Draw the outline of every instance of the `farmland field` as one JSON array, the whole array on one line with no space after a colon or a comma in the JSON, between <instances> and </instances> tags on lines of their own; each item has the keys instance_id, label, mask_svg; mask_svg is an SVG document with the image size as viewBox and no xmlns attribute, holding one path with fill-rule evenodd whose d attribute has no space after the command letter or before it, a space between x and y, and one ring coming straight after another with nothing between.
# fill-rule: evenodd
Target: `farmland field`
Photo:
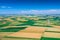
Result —
<instances>
[{"instance_id":1,"label":"farmland field","mask_svg":"<svg viewBox=\"0 0 60 40\"><path fill-rule=\"evenodd\" d=\"M1 40L60 40L60 17L58 16L57 17L54 17L54 16L49 16L49 17L47 16L46 18L45 16L8 16L8 17L4 17L4 16L0 17L0 38ZM48 18L47 18L48 17Z\"/></svg>"}]
</instances>

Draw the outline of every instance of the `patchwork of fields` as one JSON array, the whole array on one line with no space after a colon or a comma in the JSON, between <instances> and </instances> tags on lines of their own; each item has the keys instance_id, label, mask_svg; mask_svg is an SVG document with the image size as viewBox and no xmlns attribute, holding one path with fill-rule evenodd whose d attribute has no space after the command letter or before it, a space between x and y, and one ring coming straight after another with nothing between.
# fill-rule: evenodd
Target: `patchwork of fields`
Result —
<instances>
[{"instance_id":1,"label":"patchwork of fields","mask_svg":"<svg viewBox=\"0 0 60 40\"><path fill-rule=\"evenodd\" d=\"M10 16L12 17L0 17L0 40L60 40L60 18L58 17L49 17L49 19L48 19L44 17L36 17L38 16L30 17L31 16L25 17L20 17L16 16L18 17Z\"/></svg>"}]
</instances>

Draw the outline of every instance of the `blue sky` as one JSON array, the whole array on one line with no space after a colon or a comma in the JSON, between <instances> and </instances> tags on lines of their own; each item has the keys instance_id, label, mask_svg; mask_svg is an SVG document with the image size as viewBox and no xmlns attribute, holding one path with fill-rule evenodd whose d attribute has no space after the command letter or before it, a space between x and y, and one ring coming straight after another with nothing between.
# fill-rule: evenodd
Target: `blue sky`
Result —
<instances>
[{"instance_id":1,"label":"blue sky","mask_svg":"<svg viewBox=\"0 0 60 40\"><path fill-rule=\"evenodd\" d=\"M48 13L52 13L56 14L56 13L60 14L60 0L0 0L0 14L5 14L10 13L8 14L19 13L17 14L22 13L44 13L42 14Z\"/></svg>"}]
</instances>

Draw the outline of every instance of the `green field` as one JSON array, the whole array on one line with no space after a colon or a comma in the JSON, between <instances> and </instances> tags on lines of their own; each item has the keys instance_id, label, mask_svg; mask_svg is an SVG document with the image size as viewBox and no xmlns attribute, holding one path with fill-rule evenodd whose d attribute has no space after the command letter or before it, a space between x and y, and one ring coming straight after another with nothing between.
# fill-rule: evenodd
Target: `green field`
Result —
<instances>
[{"instance_id":1,"label":"green field","mask_svg":"<svg viewBox=\"0 0 60 40\"><path fill-rule=\"evenodd\" d=\"M26 28L27 27L14 27L10 28L0 29L0 32L17 32Z\"/></svg>"},{"instance_id":2,"label":"green field","mask_svg":"<svg viewBox=\"0 0 60 40\"><path fill-rule=\"evenodd\" d=\"M27 17L23 16L25 17L19 16L15 16L11 17L13 16L10 16L6 17L2 17L0 21L0 36L1 38L0 39L5 40L60 40L60 33L59 29L60 30L59 28L60 28L60 17L59 16L57 17L52 17L54 16L49 17L48 16L46 17L45 17L41 16L43 17L35 16ZM6 37L7 35L12 34L21 30L23 30L28 27L30 27L28 26L34 27L32 26L37 27L45 28L46 29L44 33L43 31L43 34L41 38L42 39L37 39L31 38L33 39L27 38L22 38L10 37ZM55 35L58 35L59 33L59 36L56 38L52 37L54 36L50 37L49 38L49 34L48 37L45 33L47 32L54 33L58 33ZM54 27L57 26L58 26L58 27Z\"/></svg>"}]
</instances>

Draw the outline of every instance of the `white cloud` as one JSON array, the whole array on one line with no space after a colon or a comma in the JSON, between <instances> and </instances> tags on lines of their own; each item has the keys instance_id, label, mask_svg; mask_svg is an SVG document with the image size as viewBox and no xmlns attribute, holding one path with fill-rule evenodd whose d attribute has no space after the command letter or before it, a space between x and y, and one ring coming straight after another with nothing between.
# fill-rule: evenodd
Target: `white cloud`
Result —
<instances>
[{"instance_id":1,"label":"white cloud","mask_svg":"<svg viewBox=\"0 0 60 40\"><path fill-rule=\"evenodd\" d=\"M24 13L29 14L29 13L34 14L60 14L60 9L56 10L58 9L53 9L49 10L24 10L20 11L20 13Z\"/></svg>"},{"instance_id":2,"label":"white cloud","mask_svg":"<svg viewBox=\"0 0 60 40\"><path fill-rule=\"evenodd\" d=\"M60 14L60 9L51 9L49 10L5 10L7 11L3 10L5 11L1 10L3 11L0 10L0 13L4 13L15 14L13 13L22 14ZM9 6L9 8L10 8L10 7Z\"/></svg>"},{"instance_id":3,"label":"white cloud","mask_svg":"<svg viewBox=\"0 0 60 40\"><path fill-rule=\"evenodd\" d=\"M13 8L11 7L6 7L9 8Z\"/></svg>"},{"instance_id":4,"label":"white cloud","mask_svg":"<svg viewBox=\"0 0 60 40\"><path fill-rule=\"evenodd\" d=\"M6 8L6 6L0 6L0 8Z\"/></svg>"},{"instance_id":5,"label":"white cloud","mask_svg":"<svg viewBox=\"0 0 60 40\"><path fill-rule=\"evenodd\" d=\"M11 8L13 7L5 6L0 6L0 8Z\"/></svg>"}]
</instances>

